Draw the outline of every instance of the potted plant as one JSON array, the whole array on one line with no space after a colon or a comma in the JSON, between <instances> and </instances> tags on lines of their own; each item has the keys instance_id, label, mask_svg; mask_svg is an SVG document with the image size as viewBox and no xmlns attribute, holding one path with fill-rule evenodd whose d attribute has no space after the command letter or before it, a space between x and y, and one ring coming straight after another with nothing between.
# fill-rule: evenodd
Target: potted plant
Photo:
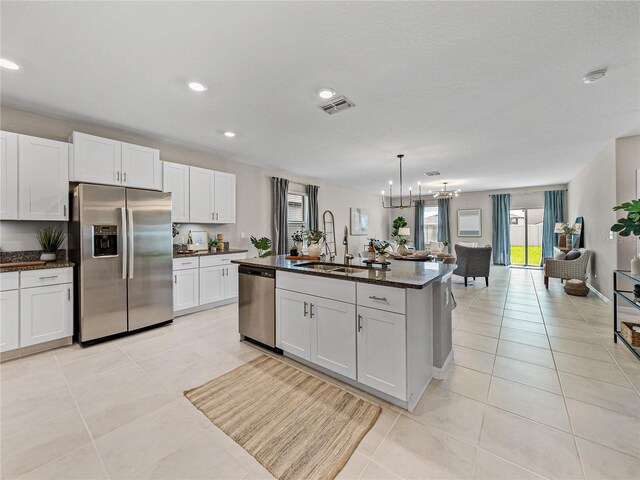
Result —
<instances>
[{"instance_id":1,"label":"potted plant","mask_svg":"<svg viewBox=\"0 0 640 480\"><path fill-rule=\"evenodd\" d=\"M208 244L210 254L211 253L216 253L219 245L219 241L216 239L210 238Z\"/></svg>"},{"instance_id":2,"label":"potted plant","mask_svg":"<svg viewBox=\"0 0 640 480\"><path fill-rule=\"evenodd\" d=\"M303 233L309 243L308 252L309 256L315 257L319 257L321 252L322 244L326 237L324 232L319 230L307 230Z\"/></svg>"},{"instance_id":3,"label":"potted plant","mask_svg":"<svg viewBox=\"0 0 640 480\"><path fill-rule=\"evenodd\" d=\"M627 237L631 235L640 236L640 200L631 200L630 202L626 202L614 207L613 210L617 211L621 210L628 213L627 214L626 218L621 218L613 225L612 225L610 230L617 233L623 237ZM638 256L634 256L631 260L631 274L637 275L640 274L640 259Z\"/></svg>"},{"instance_id":4,"label":"potted plant","mask_svg":"<svg viewBox=\"0 0 640 480\"><path fill-rule=\"evenodd\" d=\"M574 246L576 242L574 237L580 233L581 229L580 224L576 224L562 223L561 226L562 234L560 235L565 237L565 244L566 248L570 249ZM562 240L560 239L558 244L562 244Z\"/></svg>"},{"instance_id":5,"label":"potted plant","mask_svg":"<svg viewBox=\"0 0 640 480\"><path fill-rule=\"evenodd\" d=\"M252 244L258 251L258 256L261 258L269 257L274 255L274 252L271 250L272 244L270 239L266 237L256 238L255 236L251 236L250 239Z\"/></svg>"},{"instance_id":6,"label":"potted plant","mask_svg":"<svg viewBox=\"0 0 640 480\"><path fill-rule=\"evenodd\" d=\"M303 250L303 246L305 237L303 232L301 231L295 231L291 236L292 239L294 243L294 248L299 252L295 255L302 255Z\"/></svg>"},{"instance_id":7,"label":"potted plant","mask_svg":"<svg viewBox=\"0 0 640 480\"><path fill-rule=\"evenodd\" d=\"M57 252L60 248L66 237L66 235L62 230L57 227L42 227L36 235L37 240L40 245L42 252L39 260L46 261L55 261L57 258Z\"/></svg>"},{"instance_id":8,"label":"potted plant","mask_svg":"<svg viewBox=\"0 0 640 480\"><path fill-rule=\"evenodd\" d=\"M387 257L386 249L391 245L385 241L377 241L379 242L374 242L376 253L377 251L377 258L378 262L382 263L386 263Z\"/></svg>"},{"instance_id":9,"label":"potted plant","mask_svg":"<svg viewBox=\"0 0 640 480\"><path fill-rule=\"evenodd\" d=\"M400 234L401 230L408 226L406 219L400 216L393 220L391 236L398 246L397 249L397 253L403 256L408 254L409 252L406 246L407 238L403 235Z\"/></svg>"}]
</instances>

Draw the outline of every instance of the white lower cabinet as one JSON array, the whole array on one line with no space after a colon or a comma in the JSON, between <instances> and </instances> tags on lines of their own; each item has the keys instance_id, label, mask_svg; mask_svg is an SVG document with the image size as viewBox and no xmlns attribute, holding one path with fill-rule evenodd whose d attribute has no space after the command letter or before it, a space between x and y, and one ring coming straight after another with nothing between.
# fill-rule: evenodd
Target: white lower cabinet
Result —
<instances>
[{"instance_id":1,"label":"white lower cabinet","mask_svg":"<svg viewBox=\"0 0 640 480\"><path fill-rule=\"evenodd\" d=\"M357 345L358 369L357 380L361 383L405 401L406 399L406 317L400 314L364 307L358 306L357 329Z\"/></svg>"},{"instance_id":2,"label":"white lower cabinet","mask_svg":"<svg viewBox=\"0 0 640 480\"><path fill-rule=\"evenodd\" d=\"M280 348L284 351L292 354L306 360L311 360L311 337L308 296L300 293L277 289L276 292L276 313L277 317L276 321L279 329Z\"/></svg>"},{"instance_id":3,"label":"white lower cabinet","mask_svg":"<svg viewBox=\"0 0 640 480\"><path fill-rule=\"evenodd\" d=\"M238 297L238 265L229 263L233 259L239 259L247 257L245 253L231 253L225 255L175 258L173 262L174 286L174 313L227 300L231 300Z\"/></svg>"},{"instance_id":4,"label":"white lower cabinet","mask_svg":"<svg viewBox=\"0 0 640 480\"><path fill-rule=\"evenodd\" d=\"M199 268L194 269L178 270L174 272L174 285L173 289L174 305L174 311L178 311L199 306Z\"/></svg>"},{"instance_id":5,"label":"white lower cabinet","mask_svg":"<svg viewBox=\"0 0 640 480\"><path fill-rule=\"evenodd\" d=\"M0 292L0 352L11 350L19 347L19 327L20 323L19 314L19 290L13 290L11 291L4 291Z\"/></svg>"},{"instance_id":6,"label":"white lower cabinet","mask_svg":"<svg viewBox=\"0 0 640 480\"><path fill-rule=\"evenodd\" d=\"M279 348L287 352L349 378L356 379L356 354L355 305L277 288L276 293L276 312L280 343Z\"/></svg>"},{"instance_id":7,"label":"white lower cabinet","mask_svg":"<svg viewBox=\"0 0 640 480\"><path fill-rule=\"evenodd\" d=\"M356 334L355 321L356 307L352 304L316 297L311 297L309 311L311 322L311 362L347 377L356 380L357 375L356 368Z\"/></svg>"},{"instance_id":8,"label":"white lower cabinet","mask_svg":"<svg viewBox=\"0 0 640 480\"><path fill-rule=\"evenodd\" d=\"M226 266L212 266L210 267L200 267L200 304L206 304L220 301L225 299L225 280L224 275Z\"/></svg>"},{"instance_id":9,"label":"white lower cabinet","mask_svg":"<svg viewBox=\"0 0 640 480\"><path fill-rule=\"evenodd\" d=\"M73 335L73 284L60 284L48 286L20 289L20 346L22 347L45 342Z\"/></svg>"}]
</instances>

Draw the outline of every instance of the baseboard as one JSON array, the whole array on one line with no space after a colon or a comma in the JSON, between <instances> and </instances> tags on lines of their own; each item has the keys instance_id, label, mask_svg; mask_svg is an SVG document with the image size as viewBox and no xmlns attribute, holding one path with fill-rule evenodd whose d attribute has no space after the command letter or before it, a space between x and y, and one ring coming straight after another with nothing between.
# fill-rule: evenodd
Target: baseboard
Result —
<instances>
[{"instance_id":1,"label":"baseboard","mask_svg":"<svg viewBox=\"0 0 640 480\"><path fill-rule=\"evenodd\" d=\"M73 343L73 337L70 336L46 342L16 349L0 353L0 363L33 354L38 353L57 348L70 345Z\"/></svg>"},{"instance_id":2,"label":"baseboard","mask_svg":"<svg viewBox=\"0 0 640 480\"><path fill-rule=\"evenodd\" d=\"M585 283L590 290L597 296L606 303L608 304L612 304L612 301L609 299L596 289L590 284L586 282Z\"/></svg>"},{"instance_id":3,"label":"baseboard","mask_svg":"<svg viewBox=\"0 0 640 480\"><path fill-rule=\"evenodd\" d=\"M433 367L433 378L440 379L444 379L448 373L453 363L454 359L454 353L452 349L445 361L442 367Z\"/></svg>"},{"instance_id":4,"label":"baseboard","mask_svg":"<svg viewBox=\"0 0 640 480\"><path fill-rule=\"evenodd\" d=\"M177 317L210 309L238 302L238 297L234 297L216 302L206 304L195 307L174 312L174 317Z\"/></svg>"}]
</instances>

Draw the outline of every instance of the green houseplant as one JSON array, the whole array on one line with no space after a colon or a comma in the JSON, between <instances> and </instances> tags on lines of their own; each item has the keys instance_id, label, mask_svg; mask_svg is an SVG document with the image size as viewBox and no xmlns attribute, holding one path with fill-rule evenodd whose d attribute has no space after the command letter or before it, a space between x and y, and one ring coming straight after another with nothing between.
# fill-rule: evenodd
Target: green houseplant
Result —
<instances>
[{"instance_id":1,"label":"green houseplant","mask_svg":"<svg viewBox=\"0 0 640 480\"><path fill-rule=\"evenodd\" d=\"M393 220L391 236L398 245L397 252L401 255L407 255L408 251L406 247L407 239L405 236L400 234L400 230L408 225L406 219L402 215Z\"/></svg>"},{"instance_id":2,"label":"green houseplant","mask_svg":"<svg viewBox=\"0 0 640 480\"><path fill-rule=\"evenodd\" d=\"M291 236L292 241L293 239L295 251L299 252L295 255L302 255L305 236L303 231L295 231Z\"/></svg>"},{"instance_id":3,"label":"green houseplant","mask_svg":"<svg viewBox=\"0 0 640 480\"><path fill-rule=\"evenodd\" d=\"M42 227L35 236L40 245L42 252L40 260L47 261L55 261L57 258L57 251L59 250L67 235L62 230L57 227Z\"/></svg>"},{"instance_id":4,"label":"green houseplant","mask_svg":"<svg viewBox=\"0 0 640 480\"><path fill-rule=\"evenodd\" d=\"M631 235L640 236L640 200L636 199L623 203L620 205L613 207L613 211L622 211L627 212L627 216L624 218L620 218L615 224L611 226L610 230L623 237L627 237ZM634 256L631 260L631 273L635 275L640 274L640 259L638 256Z\"/></svg>"},{"instance_id":5,"label":"green houseplant","mask_svg":"<svg viewBox=\"0 0 640 480\"><path fill-rule=\"evenodd\" d=\"M270 239L266 237L256 238L255 236L251 236L250 239L252 244L258 251L258 256L261 258L269 257L274 255L274 253L271 248L272 248L272 243Z\"/></svg>"},{"instance_id":6,"label":"green houseplant","mask_svg":"<svg viewBox=\"0 0 640 480\"><path fill-rule=\"evenodd\" d=\"M308 254L313 257L317 257L320 255L322 244L325 240L326 236L324 232L320 230L309 230L309 229L304 232L304 235L309 243Z\"/></svg>"}]
</instances>

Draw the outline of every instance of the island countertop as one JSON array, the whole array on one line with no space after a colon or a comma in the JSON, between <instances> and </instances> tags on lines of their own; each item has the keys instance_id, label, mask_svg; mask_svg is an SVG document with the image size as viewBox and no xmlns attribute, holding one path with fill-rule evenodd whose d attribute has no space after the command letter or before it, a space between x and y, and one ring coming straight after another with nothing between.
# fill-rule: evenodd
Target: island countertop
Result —
<instances>
[{"instance_id":1,"label":"island countertop","mask_svg":"<svg viewBox=\"0 0 640 480\"><path fill-rule=\"evenodd\" d=\"M378 266L368 267L359 259L353 259L351 265L336 264L336 268L343 267L367 267L365 268L353 268L346 272L328 271L306 268L300 264L312 262L308 260L287 260L284 255L261 258L253 258L232 260L232 263L263 268L352 281L390 286L390 287L420 289L438 280L455 269L456 265L431 262L406 262L390 260L392 264L383 269Z\"/></svg>"},{"instance_id":2,"label":"island countertop","mask_svg":"<svg viewBox=\"0 0 640 480\"><path fill-rule=\"evenodd\" d=\"M199 257L203 256L226 255L240 253L247 253L248 250L231 248L228 250L219 250L214 253L207 250L199 251L192 251L180 253L174 249L173 258L178 258Z\"/></svg>"}]
</instances>

